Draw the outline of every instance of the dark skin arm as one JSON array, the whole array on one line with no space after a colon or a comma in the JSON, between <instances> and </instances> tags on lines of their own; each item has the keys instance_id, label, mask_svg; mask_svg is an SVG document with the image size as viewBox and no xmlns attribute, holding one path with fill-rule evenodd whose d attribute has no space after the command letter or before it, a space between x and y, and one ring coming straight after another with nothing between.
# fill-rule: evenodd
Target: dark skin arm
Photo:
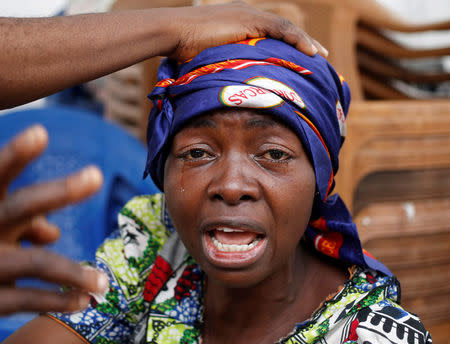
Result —
<instances>
[{"instance_id":1,"label":"dark skin arm","mask_svg":"<svg viewBox=\"0 0 450 344\"><path fill-rule=\"evenodd\" d=\"M307 54L312 55L318 52L326 57L327 53L321 45L287 20L270 13L258 10L242 2L230 4L194 7L172 8L162 8L60 17L23 19L15 18L0 18L0 38L2 49L0 56L0 109L12 107L46 96L68 87L94 79L155 56L170 56L181 61L191 58L207 47L263 36L269 36L283 40Z\"/></svg>"},{"instance_id":2,"label":"dark skin arm","mask_svg":"<svg viewBox=\"0 0 450 344\"><path fill-rule=\"evenodd\" d=\"M21 343L52 344L85 344L86 342L81 339L78 335L60 324L48 316L41 315L26 324L2 342L2 344Z\"/></svg>"}]
</instances>

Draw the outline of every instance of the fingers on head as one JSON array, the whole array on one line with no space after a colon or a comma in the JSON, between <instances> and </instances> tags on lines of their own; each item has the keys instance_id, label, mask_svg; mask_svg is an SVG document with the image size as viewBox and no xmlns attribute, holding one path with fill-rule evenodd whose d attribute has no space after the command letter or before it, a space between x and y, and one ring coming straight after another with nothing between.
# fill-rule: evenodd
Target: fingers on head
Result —
<instances>
[{"instance_id":1,"label":"fingers on head","mask_svg":"<svg viewBox=\"0 0 450 344\"><path fill-rule=\"evenodd\" d=\"M312 56L317 53L326 58L328 57L328 50L323 47L318 41L312 38L305 32L286 19L282 18L278 26L273 29L275 36L270 35L275 38L284 40L285 42L294 46L300 51L310 56Z\"/></svg>"},{"instance_id":2,"label":"fingers on head","mask_svg":"<svg viewBox=\"0 0 450 344\"><path fill-rule=\"evenodd\" d=\"M284 41L289 44L295 46L300 51L308 55L312 56L318 53L324 57L328 57L328 52L319 42L312 38L305 32L295 25L288 19L269 12L265 12L265 18L260 22L262 26L256 27L259 37L267 35Z\"/></svg>"},{"instance_id":3,"label":"fingers on head","mask_svg":"<svg viewBox=\"0 0 450 344\"><path fill-rule=\"evenodd\" d=\"M67 286L81 291L102 293L109 287L109 280L105 274L92 268L83 267L77 263L73 262L66 258L40 248L33 247L26 249L19 248L3 250L0 256L0 283L4 284L9 283L19 278L36 278L44 281Z\"/></svg>"},{"instance_id":4,"label":"fingers on head","mask_svg":"<svg viewBox=\"0 0 450 344\"><path fill-rule=\"evenodd\" d=\"M317 49L313 43L312 39L302 30L296 26L286 18L280 18L278 21L278 25L274 27L274 34L278 36L273 38L281 39L287 43L293 45L299 50L306 54L311 56L317 53Z\"/></svg>"},{"instance_id":5,"label":"fingers on head","mask_svg":"<svg viewBox=\"0 0 450 344\"><path fill-rule=\"evenodd\" d=\"M329 54L328 50L324 47L323 47L321 43L316 40L312 38L311 39L314 45L318 50L318 55L319 53L322 57L327 58Z\"/></svg>"}]
</instances>

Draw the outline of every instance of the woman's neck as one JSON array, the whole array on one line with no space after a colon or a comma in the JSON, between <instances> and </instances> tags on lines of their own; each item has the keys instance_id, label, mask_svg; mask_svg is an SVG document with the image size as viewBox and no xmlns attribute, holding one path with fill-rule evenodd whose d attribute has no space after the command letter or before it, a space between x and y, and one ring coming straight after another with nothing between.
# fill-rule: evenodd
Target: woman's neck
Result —
<instances>
[{"instance_id":1,"label":"woman's neck","mask_svg":"<svg viewBox=\"0 0 450 344\"><path fill-rule=\"evenodd\" d=\"M327 296L337 291L338 286L342 284L348 277L344 270L322 260L314 253L300 245L296 255L286 267L274 275L255 286L248 288L230 288L209 278L205 295L203 337L204 344L234 343L273 343L286 336L294 329L295 324L307 320Z\"/></svg>"}]
</instances>

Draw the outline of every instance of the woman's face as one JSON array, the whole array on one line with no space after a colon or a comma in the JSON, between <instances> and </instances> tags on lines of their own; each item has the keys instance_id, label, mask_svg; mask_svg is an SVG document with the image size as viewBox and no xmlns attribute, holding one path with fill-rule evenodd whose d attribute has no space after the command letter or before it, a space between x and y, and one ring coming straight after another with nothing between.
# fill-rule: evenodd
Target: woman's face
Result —
<instances>
[{"instance_id":1,"label":"woman's face","mask_svg":"<svg viewBox=\"0 0 450 344\"><path fill-rule=\"evenodd\" d=\"M208 276L230 287L251 287L289 268L294 261L299 242L309 221L315 189L315 177L313 169L299 139L292 131L269 116L250 110L225 109L195 118L175 136L165 167L164 189L169 213L177 230L187 249Z\"/></svg>"}]
</instances>

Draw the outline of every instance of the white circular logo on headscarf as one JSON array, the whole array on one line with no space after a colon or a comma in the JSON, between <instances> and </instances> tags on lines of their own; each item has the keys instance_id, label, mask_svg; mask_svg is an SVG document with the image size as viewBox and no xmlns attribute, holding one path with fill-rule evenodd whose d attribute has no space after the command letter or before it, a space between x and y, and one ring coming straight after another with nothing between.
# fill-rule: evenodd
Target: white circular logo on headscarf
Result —
<instances>
[{"instance_id":1,"label":"white circular logo on headscarf","mask_svg":"<svg viewBox=\"0 0 450 344\"><path fill-rule=\"evenodd\" d=\"M285 102L282 98L270 91L262 88L249 85L230 85L232 86L227 86L222 89L219 95L219 99L224 105L234 107L259 108L271 108L277 106Z\"/></svg>"},{"instance_id":2,"label":"white circular logo on headscarf","mask_svg":"<svg viewBox=\"0 0 450 344\"><path fill-rule=\"evenodd\" d=\"M254 108L270 108L278 106L282 104L287 100L291 101L301 108L305 109L305 104L300 96L291 88L285 84L279 81L263 77L255 77L244 82L249 85L232 85L224 87L219 94L219 98L222 103L227 106Z\"/></svg>"}]
</instances>

